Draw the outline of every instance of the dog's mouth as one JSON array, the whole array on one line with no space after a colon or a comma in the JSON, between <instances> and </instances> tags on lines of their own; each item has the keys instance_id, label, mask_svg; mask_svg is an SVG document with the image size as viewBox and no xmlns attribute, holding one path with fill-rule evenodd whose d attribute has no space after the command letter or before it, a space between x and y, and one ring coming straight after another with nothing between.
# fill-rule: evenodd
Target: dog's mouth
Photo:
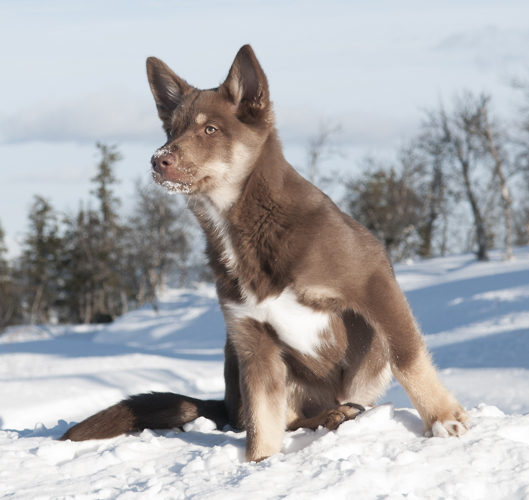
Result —
<instances>
[{"instance_id":1,"label":"dog's mouth","mask_svg":"<svg viewBox=\"0 0 529 500\"><path fill-rule=\"evenodd\" d=\"M193 184L188 182L174 181L165 179L161 174L153 170L151 172L154 181L159 185L165 189L170 193L175 194L179 193L184 194L191 194L193 189Z\"/></svg>"}]
</instances>

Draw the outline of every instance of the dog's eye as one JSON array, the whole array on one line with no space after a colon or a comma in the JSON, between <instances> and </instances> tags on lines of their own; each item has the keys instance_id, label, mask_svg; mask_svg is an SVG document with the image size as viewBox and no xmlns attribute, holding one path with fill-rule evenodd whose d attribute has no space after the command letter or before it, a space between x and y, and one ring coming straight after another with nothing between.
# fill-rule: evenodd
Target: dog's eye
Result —
<instances>
[{"instance_id":1,"label":"dog's eye","mask_svg":"<svg viewBox=\"0 0 529 500\"><path fill-rule=\"evenodd\" d=\"M217 129L211 126L207 126L205 129L205 133L208 135L214 134L217 130Z\"/></svg>"}]
</instances>

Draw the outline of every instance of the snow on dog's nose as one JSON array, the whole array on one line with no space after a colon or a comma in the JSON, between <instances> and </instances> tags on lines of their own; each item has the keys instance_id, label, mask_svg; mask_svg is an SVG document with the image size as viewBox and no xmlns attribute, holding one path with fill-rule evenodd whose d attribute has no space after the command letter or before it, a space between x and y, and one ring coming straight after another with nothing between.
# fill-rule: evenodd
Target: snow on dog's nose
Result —
<instances>
[{"instance_id":1,"label":"snow on dog's nose","mask_svg":"<svg viewBox=\"0 0 529 500\"><path fill-rule=\"evenodd\" d=\"M165 148L161 148L154 153L151 159L152 169L159 174L163 174L170 168L175 164L175 158L173 154L169 150Z\"/></svg>"}]
</instances>

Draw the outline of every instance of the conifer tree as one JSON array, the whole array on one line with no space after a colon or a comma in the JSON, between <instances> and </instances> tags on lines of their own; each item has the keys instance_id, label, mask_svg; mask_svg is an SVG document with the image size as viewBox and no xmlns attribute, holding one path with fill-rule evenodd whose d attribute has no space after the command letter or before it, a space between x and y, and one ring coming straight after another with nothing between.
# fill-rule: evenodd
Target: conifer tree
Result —
<instances>
[{"instance_id":1,"label":"conifer tree","mask_svg":"<svg viewBox=\"0 0 529 500\"><path fill-rule=\"evenodd\" d=\"M102 155L97 167L97 174L92 180L95 186L92 192L96 197L99 203L99 212L96 220L92 217L88 217L91 245L94 256L94 278L93 313L95 321L108 320L127 311L127 294L123 287L122 272L121 266L123 255L122 243L123 239L123 229L120 225L118 213L120 202L114 194L113 187L117 182L114 173L115 163L122 159L121 154L117 151L117 147L98 143L97 147Z\"/></svg>"},{"instance_id":2,"label":"conifer tree","mask_svg":"<svg viewBox=\"0 0 529 500\"><path fill-rule=\"evenodd\" d=\"M8 264L6 256L7 254L7 248L5 242L5 234L2 226L0 221L0 276L4 276L7 275Z\"/></svg>"},{"instance_id":3,"label":"conifer tree","mask_svg":"<svg viewBox=\"0 0 529 500\"><path fill-rule=\"evenodd\" d=\"M29 215L30 225L24 243L22 255L20 259L18 272L24 288L25 319L31 324L42 323L48 321L53 308L56 304L58 296L57 286L60 269L59 265L62 245L62 240L59 234L58 221L57 215L49 202L41 196L35 196Z\"/></svg>"},{"instance_id":4,"label":"conifer tree","mask_svg":"<svg viewBox=\"0 0 529 500\"><path fill-rule=\"evenodd\" d=\"M133 277L135 294L138 305L151 301L156 309L156 292L165 286L168 273L172 271L180 276L180 286L185 284L190 246L190 237L187 228L189 224L189 215L184 205L179 198L169 194L153 184L145 185L138 181L136 185L136 197L135 212L129 220L130 229L128 233L129 263L129 276Z\"/></svg>"},{"instance_id":5,"label":"conifer tree","mask_svg":"<svg viewBox=\"0 0 529 500\"><path fill-rule=\"evenodd\" d=\"M0 334L5 327L14 322L18 311L17 305L19 301L17 296L15 284L13 279L12 272L7 259L7 248L5 244L5 234L0 223Z\"/></svg>"},{"instance_id":6,"label":"conifer tree","mask_svg":"<svg viewBox=\"0 0 529 500\"><path fill-rule=\"evenodd\" d=\"M122 158L116 147L98 143L97 147L101 155L96 174L92 179L95 188L91 191L98 201L98 210L81 207L76 217L68 219L66 239L68 243L67 259L65 263L66 275L66 292L69 315L84 323L108 321L126 312L131 291L126 287L123 241L125 228L121 225L118 212L119 200L114 194L113 188L117 181L114 173L115 163Z\"/></svg>"},{"instance_id":7,"label":"conifer tree","mask_svg":"<svg viewBox=\"0 0 529 500\"><path fill-rule=\"evenodd\" d=\"M93 307L93 299L96 281L95 271L96 267L95 260L95 254L92 247L97 238L95 228L99 223L97 213L89 209L85 210L82 203L76 216L66 218L65 249L62 266L64 274L64 304L67 312L68 322L89 324L94 320Z\"/></svg>"}]
</instances>

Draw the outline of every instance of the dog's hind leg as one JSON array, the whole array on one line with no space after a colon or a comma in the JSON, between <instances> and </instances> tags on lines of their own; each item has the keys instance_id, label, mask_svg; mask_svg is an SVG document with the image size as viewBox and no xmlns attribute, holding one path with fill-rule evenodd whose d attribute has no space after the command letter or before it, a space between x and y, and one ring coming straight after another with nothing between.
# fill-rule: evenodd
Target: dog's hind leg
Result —
<instances>
[{"instance_id":1,"label":"dog's hind leg","mask_svg":"<svg viewBox=\"0 0 529 500\"><path fill-rule=\"evenodd\" d=\"M103 439L115 437L124 433L140 431L147 428L154 429L167 429L179 427L201 416L205 417L214 421L218 429L222 429L229 421L225 404L223 400L201 400L181 395L170 393L158 393L154 392L132 396L86 419L68 430L59 440L81 441L93 439Z\"/></svg>"}]
</instances>

